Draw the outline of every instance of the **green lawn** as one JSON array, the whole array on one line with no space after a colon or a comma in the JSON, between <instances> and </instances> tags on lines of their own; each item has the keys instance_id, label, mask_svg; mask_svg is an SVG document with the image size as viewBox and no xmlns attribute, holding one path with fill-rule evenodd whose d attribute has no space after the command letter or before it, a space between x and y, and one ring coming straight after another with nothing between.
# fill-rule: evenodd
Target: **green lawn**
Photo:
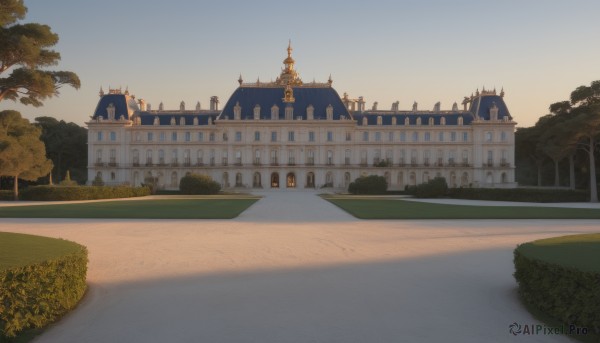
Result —
<instances>
[{"instance_id":1,"label":"green lawn","mask_svg":"<svg viewBox=\"0 0 600 343\"><path fill-rule=\"evenodd\" d=\"M121 201L110 201L68 204L55 204L28 206L0 207L0 218L93 218L142 219L230 219L236 217L260 198L250 197L207 197L192 199L131 200Z\"/></svg>"},{"instance_id":2,"label":"green lawn","mask_svg":"<svg viewBox=\"0 0 600 343\"><path fill-rule=\"evenodd\" d=\"M519 246L519 251L526 256L532 258L556 264L570 268L574 268L585 271L600 273L600 233L596 234L586 234L565 236L539 240L523 244Z\"/></svg>"},{"instance_id":3,"label":"green lawn","mask_svg":"<svg viewBox=\"0 0 600 343\"><path fill-rule=\"evenodd\" d=\"M507 206L477 206L451 205L409 201L390 198L386 199L378 198L322 197L354 216L361 219L600 219L600 210L594 209L556 208Z\"/></svg>"},{"instance_id":4,"label":"green lawn","mask_svg":"<svg viewBox=\"0 0 600 343\"><path fill-rule=\"evenodd\" d=\"M4 232L0 232L0 271L12 267L16 267L23 266L51 259L58 256L62 256L74 252L79 251L80 247L78 244L68 241L59 239L23 234Z\"/></svg>"}]
</instances>

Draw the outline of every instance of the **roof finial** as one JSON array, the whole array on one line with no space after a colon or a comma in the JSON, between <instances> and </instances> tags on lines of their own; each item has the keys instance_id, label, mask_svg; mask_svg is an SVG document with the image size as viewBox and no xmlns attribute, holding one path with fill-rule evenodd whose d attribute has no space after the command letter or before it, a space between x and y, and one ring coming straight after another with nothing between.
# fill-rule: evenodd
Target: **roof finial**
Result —
<instances>
[{"instance_id":1,"label":"roof finial","mask_svg":"<svg viewBox=\"0 0 600 343\"><path fill-rule=\"evenodd\" d=\"M104 96L104 92L102 86L100 88L99 95L100 97Z\"/></svg>"},{"instance_id":2,"label":"roof finial","mask_svg":"<svg viewBox=\"0 0 600 343\"><path fill-rule=\"evenodd\" d=\"M328 79L328 83L331 87L333 81L332 78L331 74L330 74Z\"/></svg>"},{"instance_id":3,"label":"roof finial","mask_svg":"<svg viewBox=\"0 0 600 343\"><path fill-rule=\"evenodd\" d=\"M241 73L240 73L238 81L240 86L242 85L243 81Z\"/></svg>"},{"instance_id":4,"label":"roof finial","mask_svg":"<svg viewBox=\"0 0 600 343\"><path fill-rule=\"evenodd\" d=\"M291 57L291 53L293 49L291 45L291 39L289 39L288 48L287 47L288 57Z\"/></svg>"},{"instance_id":5,"label":"roof finial","mask_svg":"<svg viewBox=\"0 0 600 343\"><path fill-rule=\"evenodd\" d=\"M505 93L503 87L501 88L500 97L504 97Z\"/></svg>"}]
</instances>

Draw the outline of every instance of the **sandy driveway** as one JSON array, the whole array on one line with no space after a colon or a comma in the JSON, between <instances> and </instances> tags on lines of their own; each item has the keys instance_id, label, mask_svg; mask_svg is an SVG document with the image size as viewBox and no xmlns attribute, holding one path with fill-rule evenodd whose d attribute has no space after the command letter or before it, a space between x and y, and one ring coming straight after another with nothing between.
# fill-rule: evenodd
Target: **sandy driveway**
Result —
<instances>
[{"instance_id":1,"label":"sandy driveway","mask_svg":"<svg viewBox=\"0 0 600 343\"><path fill-rule=\"evenodd\" d=\"M86 245L90 252L88 279L91 289L78 308L35 342L391 342L567 342L565 338L549 336L512 337L507 329L511 323L532 324L538 323L517 302L511 253L517 243L558 235L599 231L600 220L545 220L367 221L357 220L310 192L294 192L271 192L235 220L142 220L2 219L0 230L66 238Z\"/></svg>"}]
</instances>

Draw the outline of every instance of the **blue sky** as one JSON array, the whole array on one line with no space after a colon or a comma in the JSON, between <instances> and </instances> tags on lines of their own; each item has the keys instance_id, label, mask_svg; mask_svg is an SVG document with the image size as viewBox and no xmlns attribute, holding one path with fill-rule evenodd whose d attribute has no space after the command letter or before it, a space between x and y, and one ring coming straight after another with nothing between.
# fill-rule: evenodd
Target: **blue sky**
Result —
<instances>
[{"instance_id":1,"label":"blue sky","mask_svg":"<svg viewBox=\"0 0 600 343\"><path fill-rule=\"evenodd\" d=\"M600 78L600 22L596 19L600 10L600 1L469 0L445 1L244 1L138 0L68 1L25 0L29 11L24 21L48 24L61 37L56 49L62 54L62 62L54 69L71 70L78 74L83 82L80 90L62 89L60 97L49 100L41 108L25 107L9 101L0 102L0 109L18 109L28 118L49 115L82 125L94 111L100 87L129 87L130 92L152 104L154 110L162 100L166 108L178 108L182 99L190 109L199 100L205 109L212 95L220 96L222 105L235 89L240 72L245 81L268 80L277 77L285 57L288 38L292 40L297 69L304 81L324 81L332 74L334 88L341 94L347 92L352 97L365 96L368 108L377 100L380 109L389 109L393 101L400 101L400 109L410 109L415 100L421 109L431 109L438 100L446 110L480 87L505 89L507 105L519 126L529 126L546 113L550 103L567 99L574 88Z\"/></svg>"}]
</instances>

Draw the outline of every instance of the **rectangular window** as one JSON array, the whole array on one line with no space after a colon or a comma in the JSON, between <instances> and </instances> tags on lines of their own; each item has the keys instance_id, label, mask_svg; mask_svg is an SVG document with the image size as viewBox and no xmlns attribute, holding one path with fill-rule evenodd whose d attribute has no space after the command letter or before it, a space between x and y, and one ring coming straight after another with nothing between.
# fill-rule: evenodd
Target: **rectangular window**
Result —
<instances>
[{"instance_id":1,"label":"rectangular window","mask_svg":"<svg viewBox=\"0 0 600 343\"><path fill-rule=\"evenodd\" d=\"M172 132L171 139L171 141L176 142L177 140L177 132Z\"/></svg>"},{"instance_id":2,"label":"rectangular window","mask_svg":"<svg viewBox=\"0 0 600 343\"><path fill-rule=\"evenodd\" d=\"M228 136L227 132L224 132L222 135L222 140L224 141L228 141Z\"/></svg>"},{"instance_id":3,"label":"rectangular window","mask_svg":"<svg viewBox=\"0 0 600 343\"><path fill-rule=\"evenodd\" d=\"M388 140L389 142L393 142L394 140L394 132L389 132L388 135Z\"/></svg>"},{"instance_id":4,"label":"rectangular window","mask_svg":"<svg viewBox=\"0 0 600 343\"><path fill-rule=\"evenodd\" d=\"M237 142L241 142L242 140L242 132L237 131L235 134L235 141Z\"/></svg>"},{"instance_id":5,"label":"rectangular window","mask_svg":"<svg viewBox=\"0 0 600 343\"><path fill-rule=\"evenodd\" d=\"M456 140L456 132L452 132L450 133L451 137L450 138L452 142L455 142Z\"/></svg>"},{"instance_id":6,"label":"rectangular window","mask_svg":"<svg viewBox=\"0 0 600 343\"><path fill-rule=\"evenodd\" d=\"M312 131L310 131L309 134L309 142L314 142L315 140L315 133Z\"/></svg>"},{"instance_id":7,"label":"rectangular window","mask_svg":"<svg viewBox=\"0 0 600 343\"><path fill-rule=\"evenodd\" d=\"M431 136L429 132L426 132L424 135L424 141L429 142L431 140Z\"/></svg>"},{"instance_id":8,"label":"rectangular window","mask_svg":"<svg viewBox=\"0 0 600 343\"><path fill-rule=\"evenodd\" d=\"M198 135L198 141L201 142L204 140L204 136L203 132L199 132Z\"/></svg>"},{"instance_id":9,"label":"rectangular window","mask_svg":"<svg viewBox=\"0 0 600 343\"><path fill-rule=\"evenodd\" d=\"M215 140L215 133L213 132L212 131L209 135L209 140L210 142L214 142Z\"/></svg>"},{"instance_id":10,"label":"rectangular window","mask_svg":"<svg viewBox=\"0 0 600 343\"><path fill-rule=\"evenodd\" d=\"M292 142L295 141L295 135L294 131L289 131L288 134L288 141Z\"/></svg>"},{"instance_id":11,"label":"rectangular window","mask_svg":"<svg viewBox=\"0 0 600 343\"><path fill-rule=\"evenodd\" d=\"M277 140L277 132L273 131L271 133L271 140L272 142L276 142Z\"/></svg>"},{"instance_id":12,"label":"rectangular window","mask_svg":"<svg viewBox=\"0 0 600 343\"><path fill-rule=\"evenodd\" d=\"M376 142L380 142L381 140L381 132L376 132L375 135L375 140Z\"/></svg>"},{"instance_id":13,"label":"rectangular window","mask_svg":"<svg viewBox=\"0 0 600 343\"><path fill-rule=\"evenodd\" d=\"M350 141L352 140L352 136L351 132L346 132L346 141Z\"/></svg>"},{"instance_id":14,"label":"rectangular window","mask_svg":"<svg viewBox=\"0 0 600 343\"><path fill-rule=\"evenodd\" d=\"M260 141L260 133L259 131L255 131L254 136L254 141Z\"/></svg>"},{"instance_id":15,"label":"rectangular window","mask_svg":"<svg viewBox=\"0 0 600 343\"><path fill-rule=\"evenodd\" d=\"M191 133L189 132L185 132L185 140L186 142L190 142L191 140Z\"/></svg>"},{"instance_id":16,"label":"rectangular window","mask_svg":"<svg viewBox=\"0 0 600 343\"><path fill-rule=\"evenodd\" d=\"M328 142L332 142L333 140L333 133L332 131L328 131L327 134L327 140Z\"/></svg>"},{"instance_id":17,"label":"rectangular window","mask_svg":"<svg viewBox=\"0 0 600 343\"><path fill-rule=\"evenodd\" d=\"M102 150L100 149L101 150L97 150L96 155L96 163L101 164L102 162Z\"/></svg>"},{"instance_id":18,"label":"rectangular window","mask_svg":"<svg viewBox=\"0 0 600 343\"><path fill-rule=\"evenodd\" d=\"M438 140L439 142L443 142L444 140L444 132L439 132L438 136Z\"/></svg>"},{"instance_id":19,"label":"rectangular window","mask_svg":"<svg viewBox=\"0 0 600 343\"><path fill-rule=\"evenodd\" d=\"M158 139L162 142L164 142L166 140L166 136L165 132L160 132L160 139Z\"/></svg>"},{"instance_id":20,"label":"rectangular window","mask_svg":"<svg viewBox=\"0 0 600 343\"><path fill-rule=\"evenodd\" d=\"M147 141L152 142L153 140L153 136L154 138L153 132L148 132L147 135Z\"/></svg>"},{"instance_id":21,"label":"rectangular window","mask_svg":"<svg viewBox=\"0 0 600 343\"><path fill-rule=\"evenodd\" d=\"M110 140L112 141L116 141L116 132L110 132Z\"/></svg>"},{"instance_id":22,"label":"rectangular window","mask_svg":"<svg viewBox=\"0 0 600 343\"><path fill-rule=\"evenodd\" d=\"M413 142L418 142L419 138L419 136L418 132L413 132L412 139Z\"/></svg>"},{"instance_id":23,"label":"rectangular window","mask_svg":"<svg viewBox=\"0 0 600 343\"><path fill-rule=\"evenodd\" d=\"M97 141L102 141L103 139L103 132L97 132Z\"/></svg>"},{"instance_id":24,"label":"rectangular window","mask_svg":"<svg viewBox=\"0 0 600 343\"><path fill-rule=\"evenodd\" d=\"M369 133L370 132L367 131L363 132L363 140L364 142L368 142L369 140Z\"/></svg>"},{"instance_id":25,"label":"rectangular window","mask_svg":"<svg viewBox=\"0 0 600 343\"><path fill-rule=\"evenodd\" d=\"M507 133L503 131L501 133L501 141L503 142L507 141Z\"/></svg>"},{"instance_id":26,"label":"rectangular window","mask_svg":"<svg viewBox=\"0 0 600 343\"><path fill-rule=\"evenodd\" d=\"M404 132L400 132L400 140L401 142L405 142L406 140L406 133Z\"/></svg>"},{"instance_id":27,"label":"rectangular window","mask_svg":"<svg viewBox=\"0 0 600 343\"><path fill-rule=\"evenodd\" d=\"M466 142L468 141L468 132L463 132L463 141Z\"/></svg>"}]
</instances>

